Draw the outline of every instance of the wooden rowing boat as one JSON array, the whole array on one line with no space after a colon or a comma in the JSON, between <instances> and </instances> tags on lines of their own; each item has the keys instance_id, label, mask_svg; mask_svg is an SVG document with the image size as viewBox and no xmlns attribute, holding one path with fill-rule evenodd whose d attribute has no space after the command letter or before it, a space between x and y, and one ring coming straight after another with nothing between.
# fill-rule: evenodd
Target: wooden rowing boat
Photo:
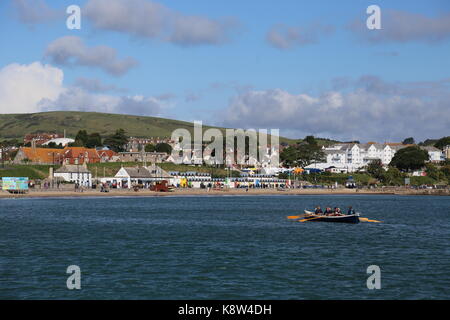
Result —
<instances>
[{"instance_id":1,"label":"wooden rowing boat","mask_svg":"<svg viewBox=\"0 0 450 320\"><path fill-rule=\"evenodd\" d=\"M360 222L359 215L360 214L351 215L331 216L327 216L317 215L313 212L305 210L305 215L304 219L305 221L318 222L326 222L347 223L351 223L355 224Z\"/></svg>"}]
</instances>

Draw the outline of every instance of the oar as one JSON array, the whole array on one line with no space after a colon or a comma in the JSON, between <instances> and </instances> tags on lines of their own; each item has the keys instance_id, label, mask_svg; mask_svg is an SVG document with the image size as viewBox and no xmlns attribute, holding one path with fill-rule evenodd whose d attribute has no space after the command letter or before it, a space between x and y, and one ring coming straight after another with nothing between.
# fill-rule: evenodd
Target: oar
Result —
<instances>
[{"instance_id":1,"label":"oar","mask_svg":"<svg viewBox=\"0 0 450 320\"><path fill-rule=\"evenodd\" d=\"M304 217L307 215L300 215L298 216L289 216L286 218L291 219L299 219Z\"/></svg>"},{"instance_id":2,"label":"oar","mask_svg":"<svg viewBox=\"0 0 450 320\"><path fill-rule=\"evenodd\" d=\"M378 223L382 223L382 221L368 219L368 218L359 217L360 221L365 222L371 222Z\"/></svg>"},{"instance_id":3,"label":"oar","mask_svg":"<svg viewBox=\"0 0 450 320\"><path fill-rule=\"evenodd\" d=\"M305 222L317 219L322 218L322 216L317 216L319 217L311 218L307 219L299 220L299 222Z\"/></svg>"}]
</instances>

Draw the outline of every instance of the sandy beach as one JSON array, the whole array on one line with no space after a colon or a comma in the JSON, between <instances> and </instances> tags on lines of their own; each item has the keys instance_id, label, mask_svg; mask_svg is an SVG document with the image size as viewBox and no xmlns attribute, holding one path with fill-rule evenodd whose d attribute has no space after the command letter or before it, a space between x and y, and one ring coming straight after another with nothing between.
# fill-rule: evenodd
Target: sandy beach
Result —
<instances>
[{"instance_id":1,"label":"sandy beach","mask_svg":"<svg viewBox=\"0 0 450 320\"><path fill-rule=\"evenodd\" d=\"M281 191L274 189L250 189L247 191L243 189L210 190L202 189L177 189L172 192L155 192L147 190L140 190L136 192L132 190L114 189L109 192L105 193L98 190L85 190L82 192L76 192L72 190L31 190L24 194L14 194L4 191L0 191L0 198L46 198L69 197L140 197L163 196L228 196L232 195L247 196L282 195L375 195L381 195L379 194L394 195L450 195L450 190L419 190L400 188L372 189L351 189L342 188L338 189L292 189Z\"/></svg>"}]
</instances>

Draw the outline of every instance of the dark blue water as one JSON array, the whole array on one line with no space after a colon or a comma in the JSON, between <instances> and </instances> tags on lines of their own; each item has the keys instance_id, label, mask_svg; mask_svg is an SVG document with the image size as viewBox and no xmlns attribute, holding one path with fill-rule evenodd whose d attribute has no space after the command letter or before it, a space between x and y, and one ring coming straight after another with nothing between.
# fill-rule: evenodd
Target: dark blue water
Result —
<instances>
[{"instance_id":1,"label":"dark blue water","mask_svg":"<svg viewBox=\"0 0 450 320\"><path fill-rule=\"evenodd\" d=\"M111 299L320 299L450 299L450 197L376 196L285 196L239 197L222 197L105 198L0 200L0 299ZM298 213L317 204L343 207L351 204L366 217L382 220L384 224L362 223L358 225L296 222L287 220L286 216ZM78 265L81 269L82 290L68 290L66 268L70 265ZM367 275L366 270L369 265L378 265L381 269L381 290L369 290L366 285Z\"/></svg>"}]
</instances>

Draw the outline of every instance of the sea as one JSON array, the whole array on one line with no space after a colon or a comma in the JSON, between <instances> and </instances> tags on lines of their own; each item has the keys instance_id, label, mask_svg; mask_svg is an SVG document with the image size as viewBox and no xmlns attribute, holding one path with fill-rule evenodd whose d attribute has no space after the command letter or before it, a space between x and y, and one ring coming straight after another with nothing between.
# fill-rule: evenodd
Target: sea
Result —
<instances>
[{"instance_id":1,"label":"sea","mask_svg":"<svg viewBox=\"0 0 450 320\"><path fill-rule=\"evenodd\" d=\"M199 196L0 199L0 299L265 299L301 300L306 299L450 299L450 196L341 195L281 195L277 196ZM316 205L346 208L351 205L364 217L383 223L342 224L317 222L300 222L286 217L301 214L304 209L313 209Z\"/></svg>"}]
</instances>

